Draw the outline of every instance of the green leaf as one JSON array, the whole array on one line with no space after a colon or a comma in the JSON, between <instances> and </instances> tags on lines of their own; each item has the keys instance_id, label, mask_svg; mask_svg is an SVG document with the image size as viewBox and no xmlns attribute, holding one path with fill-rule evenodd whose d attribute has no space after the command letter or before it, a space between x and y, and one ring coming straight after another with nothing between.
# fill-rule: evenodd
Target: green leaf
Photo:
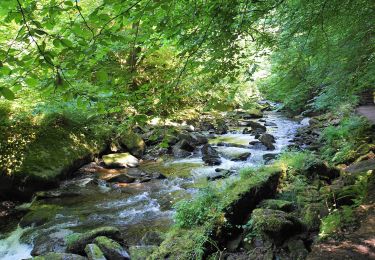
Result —
<instances>
[{"instance_id":1,"label":"green leaf","mask_svg":"<svg viewBox=\"0 0 375 260\"><path fill-rule=\"evenodd\" d=\"M66 39L61 39L61 42L64 46L69 47L73 47L73 44L70 40Z\"/></svg>"},{"instance_id":2,"label":"green leaf","mask_svg":"<svg viewBox=\"0 0 375 260\"><path fill-rule=\"evenodd\" d=\"M5 87L1 87L0 90L0 92L6 99L11 100L15 99L15 95L14 94L10 89Z\"/></svg>"},{"instance_id":3,"label":"green leaf","mask_svg":"<svg viewBox=\"0 0 375 260\"><path fill-rule=\"evenodd\" d=\"M9 67L5 66L1 66L0 69L0 75L9 75L11 73L11 69Z\"/></svg>"},{"instance_id":4,"label":"green leaf","mask_svg":"<svg viewBox=\"0 0 375 260\"><path fill-rule=\"evenodd\" d=\"M65 1L64 4L68 6L73 6L73 2L71 1Z\"/></svg>"},{"instance_id":5,"label":"green leaf","mask_svg":"<svg viewBox=\"0 0 375 260\"><path fill-rule=\"evenodd\" d=\"M98 81L103 82L107 81L108 79L108 75L106 71L105 70L101 70L96 73L96 78L97 76Z\"/></svg>"}]
</instances>

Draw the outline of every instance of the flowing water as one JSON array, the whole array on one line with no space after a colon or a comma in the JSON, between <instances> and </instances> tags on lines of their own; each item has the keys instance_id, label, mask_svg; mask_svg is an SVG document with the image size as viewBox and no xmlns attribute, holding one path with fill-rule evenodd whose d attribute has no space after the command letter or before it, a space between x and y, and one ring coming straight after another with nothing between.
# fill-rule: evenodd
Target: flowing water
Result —
<instances>
[{"instance_id":1,"label":"flowing water","mask_svg":"<svg viewBox=\"0 0 375 260\"><path fill-rule=\"evenodd\" d=\"M216 167L235 171L244 167L256 167L264 164L263 155L270 153L277 154L289 144L300 124L285 117L281 114L276 112L266 112L262 119L276 124L276 126L267 126L267 133L274 135L276 139L275 150L267 151L261 149L215 146L219 142L224 142L243 145L248 145L250 141L255 141L254 136L242 133L242 128L233 129L227 134L217 136L209 142L218 150L222 157L222 164L218 166L205 166L199 152L186 159L166 159L160 162L151 163L141 166L142 170L151 172L158 171L167 175L169 179L159 180L152 180L146 183L134 183L119 186L103 182L97 183L92 181L92 176L80 176L61 184L60 190L69 191L76 196L71 196L45 199L38 202L34 212L51 216L43 225L23 229L18 227L11 233L0 236L0 259L7 260L16 260L30 257L33 246L35 252L45 252L49 251L60 252L65 251L65 237L75 232L83 232L99 226L116 226L121 229L129 245L139 245L142 238L147 231L166 231L172 223L173 210L172 205L179 200L193 195L197 190L198 183L215 173ZM234 154L242 153L250 151L251 155L246 161L232 161L228 159Z\"/></svg>"}]
</instances>

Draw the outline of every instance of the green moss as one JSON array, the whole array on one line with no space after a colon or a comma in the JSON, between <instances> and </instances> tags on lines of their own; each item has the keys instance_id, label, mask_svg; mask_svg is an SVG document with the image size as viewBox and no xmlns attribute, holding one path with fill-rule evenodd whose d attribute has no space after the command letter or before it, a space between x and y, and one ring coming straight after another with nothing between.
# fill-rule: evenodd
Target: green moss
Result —
<instances>
[{"instance_id":1,"label":"green moss","mask_svg":"<svg viewBox=\"0 0 375 260\"><path fill-rule=\"evenodd\" d=\"M192 170L198 168L202 167L203 163L197 163L184 163L180 162L176 163L166 163L163 161L159 161L157 162L151 162L143 164L140 165L140 168L145 171L150 173L155 172L159 172L163 174L168 177L180 177L184 178L191 177L192 173Z\"/></svg>"},{"instance_id":2,"label":"green moss","mask_svg":"<svg viewBox=\"0 0 375 260\"><path fill-rule=\"evenodd\" d=\"M206 225L202 227L196 227L184 229L177 228L171 230L167 235L167 238L163 242L152 255L146 258L150 260L165 259L177 260L175 259L203 259L205 247L210 241L209 234L212 227Z\"/></svg>"},{"instance_id":3,"label":"green moss","mask_svg":"<svg viewBox=\"0 0 375 260\"><path fill-rule=\"evenodd\" d=\"M28 226L35 225L37 226L42 225L54 218L58 212L62 207L56 205L42 204L36 204L31 207L29 212L23 217L20 223L21 226L24 227Z\"/></svg>"},{"instance_id":4,"label":"green moss","mask_svg":"<svg viewBox=\"0 0 375 260\"><path fill-rule=\"evenodd\" d=\"M269 209L280 210L288 212L293 210L294 206L293 202L288 201L284 200L268 199L268 200L261 201L263 202L258 206L262 208Z\"/></svg>"},{"instance_id":5,"label":"green moss","mask_svg":"<svg viewBox=\"0 0 375 260\"><path fill-rule=\"evenodd\" d=\"M212 246L210 239L214 233L220 232L220 228L227 225L225 215L232 204L237 202L244 194L263 185L271 178L275 176L279 176L281 171L279 167L269 167L258 169L246 169L242 171L241 177L230 181L224 182L219 185L212 183L192 199L179 202L176 206L175 222L176 224L172 230L168 232L167 237L158 249L149 259L162 259L166 258L173 259L201 259L205 249L208 245Z\"/></svg>"},{"instance_id":6,"label":"green moss","mask_svg":"<svg viewBox=\"0 0 375 260\"><path fill-rule=\"evenodd\" d=\"M121 245L117 242L105 236L99 236L94 239L94 243L98 245L100 247L102 247L113 250L122 251L123 249Z\"/></svg>"},{"instance_id":7,"label":"green moss","mask_svg":"<svg viewBox=\"0 0 375 260\"><path fill-rule=\"evenodd\" d=\"M89 244L87 245L86 245L85 249L86 255L90 258L88 259L97 260L104 260L106 259L103 253L97 245L93 244Z\"/></svg>"},{"instance_id":8,"label":"green moss","mask_svg":"<svg viewBox=\"0 0 375 260\"><path fill-rule=\"evenodd\" d=\"M122 132L120 137L119 138L120 143L127 148L129 152L138 157L142 156L145 150L146 146L146 145L143 139L137 134L130 130L129 130Z\"/></svg>"},{"instance_id":9,"label":"green moss","mask_svg":"<svg viewBox=\"0 0 375 260\"><path fill-rule=\"evenodd\" d=\"M228 143L232 144L243 145L248 146L249 144L250 138L247 136L238 137L224 136L219 136L217 137L209 140L210 145L211 144L216 144L220 142Z\"/></svg>"}]
</instances>

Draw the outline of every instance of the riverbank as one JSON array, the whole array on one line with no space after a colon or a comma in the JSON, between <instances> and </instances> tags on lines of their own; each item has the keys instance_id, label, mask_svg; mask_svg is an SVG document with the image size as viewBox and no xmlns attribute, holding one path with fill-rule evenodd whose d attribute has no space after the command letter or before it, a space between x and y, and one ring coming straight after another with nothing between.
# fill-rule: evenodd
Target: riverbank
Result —
<instances>
[{"instance_id":1,"label":"riverbank","mask_svg":"<svg viewBox=\"0 0 375 260\"><path fill-rule=\"evenodd\" d=\"M35 193L33 204L14 208L22 219L20 224L23 228L1 241L2 247L15 256L23 250L24 256L49 254L48 252L65 252L70 240L107 225L121 235L113 237L99 230L88 243L98 236L108 235L110 239L114 238L133 259L157 259L178 256L184 259L206 257L233 259L260 258L264 256L290 258L304 258L320 243L348 225L356 226L351 222L355 210L365 196L367 180L372 173L362 170L353 175L345 172L350 164L371 159L372 139L369 129L359 121L352 127L346 120L329 114L304 119L300 124L285 118L279 113L255 110L238 110L227 113L204 113L180 124L173 122L166 125L133 128L133 134L117 135L107 143L106 152L98 155L96 160L74 172L74 178L64 181L56 189ZM10 238L17 238L16 248L3 247ZM343 135L330 137L332 126ZM264 163L274 165L259 168ZM67 251L71 253L88 254L84 252ZM333 144L341 149L332 150ZM346 141L348 137L352 137L351 142Z\"/></svg>"}]
</instances>

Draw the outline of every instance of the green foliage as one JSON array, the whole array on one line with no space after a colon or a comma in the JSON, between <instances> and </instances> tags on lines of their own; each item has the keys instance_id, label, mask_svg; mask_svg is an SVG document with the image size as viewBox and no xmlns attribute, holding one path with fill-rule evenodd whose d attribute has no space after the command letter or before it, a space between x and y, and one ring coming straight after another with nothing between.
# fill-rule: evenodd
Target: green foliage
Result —
<instances>
[{"instance_id":1,"label":"green foliage","mask_svg":"<svg viewBox=\"0 0 375 260\"><path fill-rule=\"evenodd\" d=\"M320 229L319 238L324 239L334 234L339 231L346 226L355 224L355 220L354 211L353 207L345 206L344 206L339 210L335 210L331 212L328 216L322 219Z\"/></svg>"},{"instance_id":2,"label":"green foliage","mask_svg":"<svg viewBox=\"0 0 375 260\"><path fill-rule=\"evenodd\" d=\"M372 3L366 0L354 1L345 0L323 1L299 0L295 1L283 1L273 16L267 21L277 30L275 47L270 59L271 67L270 76L262 84L262 92L272 99L282 101L285 107L296 113L306 110L306 103L312 109L317 110L328 109L337 111L341 104L354 104L358 102L357 94L366 89L374 89L374 47L373 26L370 21L375 19ZM350 20L350 25L346 22Z\"/></svg>"},{"instance_id":3,"label":"green foliage","mask_svg":"<svg viewBox=\"0 0 375 260\"><path fill-rule=\"evenodd\" d=\"M327 160L334 163L342 163L354 160L359 155L366 153L366 149L364 149L367 145L367 141L372 135L372 131L370 126L365 119L361 118L357 116L352 116L343 119L337 127L333 126L330 126L324 129L322 136L322 140L324 143L324 147L321 149L322 157Z\"/></svg>"},{"instance_id":4,"label":"green foliage","mask_svg":"<svg viewBox=\"0 0 375 260\"><path fill-rule=\"evenodd\" d=\"M211 223L216 221L222 215L220 203L220 193L210 186L206 188L201 190L200 193L191 200L184 200L179 202L175 205L176 213L174 217L175 222L177 227L186 228L202 225L206 223Z\"/></svg>"}]
</instances>

